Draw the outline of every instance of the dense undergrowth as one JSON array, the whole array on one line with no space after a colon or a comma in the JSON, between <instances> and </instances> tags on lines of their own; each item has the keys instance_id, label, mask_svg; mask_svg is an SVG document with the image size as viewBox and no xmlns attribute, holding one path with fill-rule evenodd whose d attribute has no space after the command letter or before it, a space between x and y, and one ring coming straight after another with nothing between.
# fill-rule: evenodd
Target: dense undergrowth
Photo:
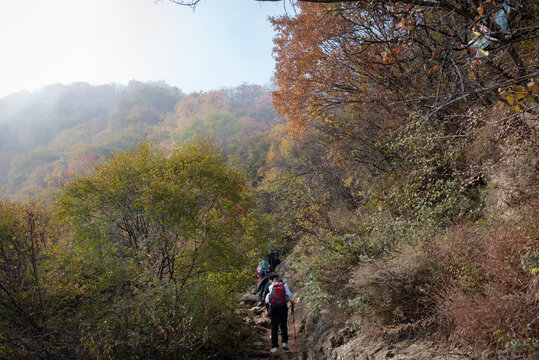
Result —
<instances>
[{"instance_id":1,"label":"dense undergrowth","mask_svg":"<svg viewBox=\"0 0 539 360\"><path fill-rule=\"evenodd\" d=\"M314 314L324 308L330 312L336 329L346 326L351 334L369 334L374 337L385 336L390 342L412 337L425 337L451 343L473 351L498 350L507 355L534 354L537 350L538 328L532 324L536 318L538 282L537 278L538 262L537 216L534 203L522 208L523 214L519 220L494 218L477 222L465 221L442 230L424 230L422 239L417 225L398 224L402 231L383 252L369 252L365 245L371 234L360 237L347 234L339 237L338 241L351 248L362 246L360 254L328 248L317 240L314 248L310 239L303 238L295 249L294 266L300 277L308 280L299 283L305 291L304 298Z\"/></svg>"},{"instance_id":2,"label":"dense undergrowth","mask_svg":"<svg viewBox=\"0 0 539 360\"><path fill-rule=\"evenodd\" d=\"M453 344L478 354L496 353L507 356L528 356L538 351L537 308L539 304L538 289L538 248L536 172L518 177L523 189L514 185L503 189L488 182L486 174L481 180L470 176L469 149L479 145L473 142L437 141L417 141L418 128L412 128L416 142L409 132L396 141L407 156L399 166L377 178L375 187L369 180L357 209L344 207L346 198L333 198L323 214L315 208L308 223L300 213L289 226L305 230L294 247L292 266L298 273L303 298L314 315L325 309L334 321L334 331L346 327L348 335L367 334L378 338L382 335L390 341L413 337L424 337ZM505 159L512 158L512 167L536 166L534 142L521 136L522 145L517 152L504 154ZM322 201L319 206L331 200L317 198L315 179L303 179L310 190L300 196ZM523 132L516 132L511 135L491 135L499 148L511 143ZM493 178L511 169L498 167ZM391 142L389 152L396 147ZM282 207L293 207L289 202ZM284 178L291 175L281 172Z\"/></svg>"},{"instance_id":3,"label":"dense undergrowth","mask_svg":"<svg viewBox=\"0 0 539 360\"><path fill-rule=\"evenodd\" d=\"M346 327L348 336L367 334L375 338L384 337L390 341L419 337L450 343L477 354L496 354L500 356L529 356L538 351L537 309L538 305L539 239L537 235L536 144L526 124L514 117L498 131L460 141L450 139L438 140L434 133L444 138L441 129L423 124L411 128L387 144L388 153L400 149L398 165L380 175L364 179L349 169L336 168L344 189L361 188L358 208L347 206L348 197L320 192L317 163L292 163L272 170L276 180L270 183L303 184L305 193L295 192L290 185L274 193L288 219L282 219L290 230L304 234L295 238L292 266L298 273L303 298L314 315L326 310L333 321L333 332ZM476 157L470 155L470 149L483 146L484 141L492 142L488 163L498 156L502 165L478 169ZM531 167L530 172L520 172L515 179L514 168ZM302 140L294 143L292 152L301 153ZM308 177L296 175L297 168L310 170ZM323 147L311 157L322 158L327 155ZM275 154L275 163L283 165L285 156ZM296 203L309 204L299 212ZM494 183L495 179L505 180L505 185Z\"/></svg>"},{"instance_id":4,"label":"dense undergrowth","mask_svg":"<svg viewBox=\"0 0 539 360\"><path fill-rule=\"evenodd\" d=\"M331 331L353 335L368 335L393 341L418 337L456 345L475 355L529 357L539 350L538 306L537 167L537 5L507 1L473 2L459 1L425 3L376 1L320 5L299 2L295 16L274 18L277 68L274 102L279 112L289 120L289 135L274 142L270 150L263 189L269 193L275 207L275 217L295 245L292 266L298 273L304 298L314 315L323 313L334 323Z\"/></svg>"}]
</instances>

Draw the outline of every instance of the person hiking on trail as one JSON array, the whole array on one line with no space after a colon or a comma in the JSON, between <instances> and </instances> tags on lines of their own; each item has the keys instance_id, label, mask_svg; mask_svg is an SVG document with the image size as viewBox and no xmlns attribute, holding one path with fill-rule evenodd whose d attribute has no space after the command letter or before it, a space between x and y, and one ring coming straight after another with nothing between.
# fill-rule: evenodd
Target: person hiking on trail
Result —
<instances>
[{"instance_id":1,"label":"person hiking on trail","mask_svg":"<svg viewBox=\"0 0 539 360\"><path fill-rule=\"evenodd\" d=\"M269 273L274 271L274 270L270 264L266 259L264 259L259 262L255 272L255 276L260 283L260 280L266 277Z\"/></svg>"},{"instance_id":2,"label":"person hiking on trail","mask_svg":"<svg viewBox=\"0 0 539 360\"><path fill-rule=\"evenodd\" d=\"M268 260L270 264L270 265L274 270L279 265L281 261L280 262L278 250L270 246L269 250L268 251Z\"/></svg>"},{"instance_id":3,"label":"person hiking on trail","mask_svg":"<svg viewBox=\"0 0 539 360\"><path fill-rule=\"evenodd\" d=\"M269 262L265 259L262 259L259 263L255 272L255 276L257 279L257 289L258 297L257 295L258 304L256 305L261 306L264 300L263 293L265 287L268 282L269 284L269 279L268 275L273 272L273 269Z\"/></svg>"},{"instance_id":4,"label":"person hiking on trail","mask_svg":"<svg viewBox=\"0 0 539 360\"><path fill-rule=\"evenodd\" d=\"M292 294L290 291L287 284L275 274L275 278L271 281L265 301L266 305L269 309L271 324L271 339L272 347L271 352L277 352L278 348L278 330L281 329L281 333L282 347L286 349L288 348L288 338L287 323L288 311L287 302L290 302L293 309L294 303Z\"/></svg>"},{"instance_id":5,"label":"person hiking on trail","mask_svg":"<svg viewBox=\"0 0 539 360\"><path fill-rule=\"evenodd\" d=\"M265 304L265 299L268 293L268 290L271 284L271 280L274 280L277 276L278 275L273 272L271 272L261 280L259 280L257 288L257 294L258 306L263 306L264 302Z\"/></svg>"}]
</instances>

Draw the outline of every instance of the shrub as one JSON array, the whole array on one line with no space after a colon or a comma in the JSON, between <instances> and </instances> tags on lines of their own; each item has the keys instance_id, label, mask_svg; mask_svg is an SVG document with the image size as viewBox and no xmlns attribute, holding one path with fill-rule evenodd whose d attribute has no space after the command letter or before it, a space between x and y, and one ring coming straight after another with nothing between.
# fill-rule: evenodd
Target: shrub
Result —
<instances>
[{"instance_id":1,"label":"shrub","mask_svg":"<svg viewBox=\"0 0 539 360\"><path fill-rule=\"evenodd\" d=\"M464 142L451 136L451 131L446 129L448 125L442 121L435 121L429 122L415 121L406 127L388 146L399 159L397 168L399 175L386 200L394 212L405 217L433 224L449 224L460 218L467 218L475 216L480 207L478 193L473 187L466 185L471 181L465 177L467 166L464 154Z\"/></svg>"},{"instance_id":2,"label":"shrub","mask_svg":"<svg viewBox=\"0 0 539 360\"><path fill-rule=\"evenodd\" d=\"M507 351L530 352L537 344L538 328L527 328L529 324L536 318L539 301L537 294L537 275L530 271L530 267L535 249L539 247L537 236L537 227L534 222L524 220L519 222L502 222L485 228L471 225L464 225L450 230L444 240L432 244L428 254L444 268L446 285L437 297L440 333L456 343L491 349L501 348Z\"/></svg>"},{"instance_id":3,"label":"shrub","mask_svg":"<svg viewBox=\"0 0 539 360\"><path fill-rule=\"evenodd\" d=\"M432 315L434 311L434 301L433 294L440 284L438 278L439 271L438 267L422 254L418 248L406 246L390 259L374 261L367 265L360 268L354 275L354 282L350 285L355 288L355 297L362 299L362 306L355 308L360 312L364 322L373 328L379 329L384 326L388 326L413 323L424 319Z\"/></svg>"},{"instance_id":4,"label":"shrub","mask_svg":"<svg viewBox=\"0 0 539 360\"><path fill-rule=\"evenodd\" d=\"M69 356L70 351L63 351L56 329L48 322L54 314L47 306L47 301L49 294L46 284L44 265L49 247L56 246L56 233L50 221L51 215L49 211L38 204L23 204L5 201L0 203L0 358L51 358L58 354Z\"/></svg>"}]
</instances>

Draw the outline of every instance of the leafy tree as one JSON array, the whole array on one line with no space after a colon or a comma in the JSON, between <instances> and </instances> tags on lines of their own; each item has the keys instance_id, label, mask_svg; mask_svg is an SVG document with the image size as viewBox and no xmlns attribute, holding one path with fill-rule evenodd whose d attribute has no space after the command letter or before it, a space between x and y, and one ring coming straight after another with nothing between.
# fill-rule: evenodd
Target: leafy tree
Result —
<instances>
[{"instance_id":1,"label":"leafy tree","mask_svg":"<svg viewBox=\"0 0 539 360\"><path fill-rule=\"evenodd\" d=\"M95 356L121 358L146 355L161 358L167 354L180 353L191 358L198 358L217 353L226 358L234 341L227 330L229 326L238 328L230 293L240 288L247 261L245 257L250 246L245 232L249 224L251 202L245 180L226 164L213 144L199 139L168 154L145 143L135 150L117 154L90 174L80 176L67 184L59 201L60 215L72 224L75 238L74 250L63 255L57 281L67 282L66 287L84 287L87 300L79 309L84 348ZM63 273L74 271L77 275L64 278ZM159 335L160 328L170 329Z\"/></svg>"},{"instance_id":2,"label":"leafy tree","mask_svg":"<svg viewBox=\"0 0 539 360\"><path fill-rule=\"evenodd\" d=\"M383 0L370 2L341 2L330 5L299 3L299 12L293 17L284 16L272 19L276 31L276 83L279 89L274 92L274 103L282 116L287 118L300 143L321 133L324 140L327 165L349 169L341 179L345 184L356 184L349 199L358 198L357 194L370 193L371 185L361 179L376 179L379 185L376 196L388 202L387 189L408 175L417 177L409 182L410 188L404 191L415 205L440 206L436 213L453 218L459 214L458 207L470 208L469 194L459 194L459 184L470 183L480 186L482 182L471 179L481 176L467 169L466 158L462 153L462 138L479 130L479 126L495 126L495 124L471 125L470 118L481 117L476 104L492 105L501 100L499 89L510 89L507 101L513 105L517 97L524 99L515 110L526 107L526 111L533 113L536 95L533 67L534 30L528 26L536 9L527 5L494 3L488 5L473 7L464 2L397 2ZM483 36L492 36L488 46L478 48L474 26L482 26ZM330 192L340 192L339 182L325 182Z\"/></svg>"},{"instance_id":3,"label":"leafy tree","mask_svg":"<svg viewBox=\"0 0 539 360\"><path fill-rule=\"evenodd\" d=\"M47 320L51 315L47 310L47 291L44 281L43 265L45 262L47 250L55 240L55 233L49 226L51 215L38 204L24 205L5 201L0 203L0 344L0 358L50 358L55 351L52 347L56 334L48 327Z\"/></svg>"},{"instance_id":4,"label":"leafy tree","mask_svg":"<svg viewBox=\"0 0 539 360\"><path fill-rule=\"evenodd\" d=\"M402 2L381 0L369 2L341 2L333 5L299 4L300 12L294 17L283 16L272 20L278 33L276 40L276 82L279 89L275 94L275 103L280 112L298 126L305 126L307 121L321 115L320 122L329 111L339 111L345 105L374 107L386 112L386 125L394 125L407 121L407 113L417 112L425 119L446 112L465 112L469 104L479 102L489 104L500 99L499 89L511 89L510 93L521 92L519 98L531 98L527 109L533 108L536 84L530 80L537 76L533 69L536 28L530 22L538 10L531 6L508 2L495 2L490 5L472 7L466 1ZM492 38L486 47L477 44L487 37ZM508 23L501 26L501 19ZM517 99L510 98L512 104Z\"/></svg>"}]
</instances>

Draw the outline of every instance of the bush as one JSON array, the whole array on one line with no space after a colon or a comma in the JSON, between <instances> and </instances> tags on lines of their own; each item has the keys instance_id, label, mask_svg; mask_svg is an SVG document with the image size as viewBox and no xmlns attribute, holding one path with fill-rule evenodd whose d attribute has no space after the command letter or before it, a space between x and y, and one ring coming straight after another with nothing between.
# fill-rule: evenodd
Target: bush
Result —
<instances>
[{"instance_id":1,"label":"bush","mask_svg":"<svg viewBox=\"0 0 539 360\"><path fill-rule=\"evenodd\" d=\"M473 187L466 185L470 180L466 179L467 167L464 149L465 142L446 134L452 134L446 130L447 124L441 121L424 122L414 121L390 143L389 147L398 159L398 167L400 175L390 191L387 201L394 213L412 219L437 225L444 224L449 224L459 219L474 217L480 208L480 200L477 192Z\"/></svg>"},{"instance_id":2,"label":"bush","mask_svg":"<svg viewBox=\"0 0 539 360\"><path fill-rule=\"evenodd\" d=\"M23 359L42 358L50 358L63 352L55 330L49 321L54 315L50 308L46 306L49 293L46 285L44 265L46 261L48 249L56 245L56 232L50 223L51 213L38 204L25 205L6 201L0 203L0 358L19 358ZM69 356L67 350L64 356Z\"/></svg>"},{"instance_id":3,"label":"bush","mask_svg":"<svg viewBox=\"0 0 539 360\"><path fill-rule=\"evenodd\" d=\"M538 346L537 340L539 333L537 328L528 328L528 324L536 319L539 300L537 293L537 275L533 264L534 250L539 248L536 223L527 219L517 222L503 222L487 227L464 225L450 230L444 240L432 244L428 254L444 268L446 285L437 297L440 334L459 344L471 345L477 348L501 349L511 352L529 352Z\"/></svg>"},{"instance_id":4,"label":"bush","mask_svg":"<svg viewBox=\"0 0 539 360\"><path fill-rule=\"evenodd\" d=\"M415 247L405 246L392 259L373 261L358 269L353 278L353 282L349 286L354 288L354 299L362 301L356 303L352 312L358 312L364 323L371 327L371 331L380 331L382 327L413 323L425 319L434 313L434 301L433 294L439 286L439 268Z\"/></svg>"}]
</instances>

